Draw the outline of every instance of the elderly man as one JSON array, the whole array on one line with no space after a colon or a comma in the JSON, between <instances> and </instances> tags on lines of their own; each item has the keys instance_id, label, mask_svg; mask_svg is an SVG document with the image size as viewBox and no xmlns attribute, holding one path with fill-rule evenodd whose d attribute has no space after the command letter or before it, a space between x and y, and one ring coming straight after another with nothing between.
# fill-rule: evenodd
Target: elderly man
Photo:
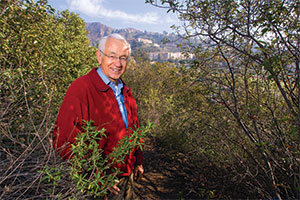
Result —
<instances>
[{"instance_id":1,"label":"elderly man","mask_svg":"<svg viewBox=\"0 0 300 200\"><path fill-rule=\"evenodd\" d=\"M105 127L107 136L99 144L99 148L103 149L105 155L109 155L122 137L130 134L130 130L139 126L137 115L137 109L136 102L129 87L121 80L121 76L125 73L129 56L131 51L129 43L119 34L111 34L101 39L99 43L99 47L96 53L97 59L100 66L91 70L90 72L74 81L69 88L59 111L55 129L54 130L54 146L59 152L62 157L68 159L71 155L71 151L70 144L75 142L75 138L82 130L83 120L93 120L95 125L100 129ZM119 199L131 199L133 194L133 176L137 177L143 174L143 168L142 164L144 159L143 153L140 149L136 148L126 157L122 165L118 166L123 173L120 176L120 182L109 189L110 195Z\"/></svg>"}]
</instances>

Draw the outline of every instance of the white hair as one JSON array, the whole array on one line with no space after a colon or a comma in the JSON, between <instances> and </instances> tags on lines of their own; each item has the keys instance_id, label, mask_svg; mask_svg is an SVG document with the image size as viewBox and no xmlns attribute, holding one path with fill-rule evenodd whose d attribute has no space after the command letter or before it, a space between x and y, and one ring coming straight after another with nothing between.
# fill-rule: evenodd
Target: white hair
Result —
<instances>
[{"instance_id":1,"label":"white hair","mask_svg":"<svg viewBox=\"0 0 300 200\"><path fill-rule=\"evenodd\" d=\"M99 41L98 45L98 49L103 52L104 52L106 44L107 39L109 38L113 38L124 41L125 43L129 48L129 56L131 53L131 47L129 43L128 43L124 37L119 34L115 33L111 34L110 34L101 38ZM101 56L103 56L102 53Z\"/></svg>"}]
</instances>

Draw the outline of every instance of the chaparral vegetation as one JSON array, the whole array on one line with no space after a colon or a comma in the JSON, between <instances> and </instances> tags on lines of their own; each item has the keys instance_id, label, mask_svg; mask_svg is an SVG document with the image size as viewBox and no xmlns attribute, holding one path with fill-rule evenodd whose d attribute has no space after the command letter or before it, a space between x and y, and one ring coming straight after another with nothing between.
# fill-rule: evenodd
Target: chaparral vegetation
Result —
<instances>
[{"instance_id":1,"label":"chaparral vegetation","mask_svg":"<svg viewBox=\"0 0 300 200\"><path fill-rule=\"evenodd\" d=\"M244 0L199 0L171 1L145 0L151 6L155 6L168 12L175 12L184 23L181 27L173 27L183 39L179 46L184 54L194 56L189 62L151 62L142 50L135 51L123 79L130 86L137 101L139 118L142 126L132 138L125 138L115 153L121 159L133 145L141 145L138 141L141 136L147 137L150 130L158 145L162 147L169 159L176 159L176 155L184 156L185 162L200 167L191 169L191 174L202 174L201 163L206 163L210 167L204 171L223 172L214 180L215 186L206 186L196 177L192 185L180 195L180 199L191 197L201 199L216 198L231 199L235 198L276 199L300 199L300 14L300 2L296 0ZM0 199L84 199L93 196L102 196L118 172L107 177L97 177L99 173L93 173L106 168L104 159L96 156L101 154L94 141L106 136L94 129L91 122L87 122L85 132L78 136L77 143L73 145L74 159L69 161L61 160L52 146L52 132L60 105L67 89L72 81L88 72L93 67L97 67L96 48L90 45L84 21L75 14L68 11L57 12L44 0L35 2L31 0L1 0L0 5L0 116ZM85 157L84 152L93 152L90 157Z\"/></svg>"}]
</instances>

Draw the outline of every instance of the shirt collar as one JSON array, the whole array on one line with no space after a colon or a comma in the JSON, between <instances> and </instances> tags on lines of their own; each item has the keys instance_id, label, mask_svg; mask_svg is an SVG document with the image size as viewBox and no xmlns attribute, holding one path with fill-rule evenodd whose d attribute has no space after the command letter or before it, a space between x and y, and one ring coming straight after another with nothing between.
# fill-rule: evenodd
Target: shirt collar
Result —
<instances>
[{"instance_id":1,"label":"shirt collar","mask_svg":"<svg viewBox=\"0 0 300 200\"><path fill-rule=\"evenodd\" d=\"M110 81L108 77L104 74L100 66L99 66L97 70L97 72L101 78L104 82L106 84L110 86L115 86L114 82ZM119 78L117 81L117 86L121 88L123 87L123 84L121 80Z\"/></svg>"}]
</instances>

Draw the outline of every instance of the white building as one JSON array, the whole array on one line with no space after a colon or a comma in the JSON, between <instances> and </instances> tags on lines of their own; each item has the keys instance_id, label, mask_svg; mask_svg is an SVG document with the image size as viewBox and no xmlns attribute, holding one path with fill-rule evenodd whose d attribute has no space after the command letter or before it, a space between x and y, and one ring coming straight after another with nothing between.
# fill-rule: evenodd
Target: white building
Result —
<instances>
[{"instance_id":1,"label":"white building","mask_svg":"<svg viewBox=\"0 0 300 200\"><path fill-rule=\"evenodd\" d=\"M191 54L188 55L188 57L180 52L151 52L149 53L148 54L148 55L151 61L152 60L177 60L192 59L193 57L193 55Z\"/></svg>"},{"instance_id":2,"label":"white building","mask_svg":"<svg viewBox=\"0 0 300 200\"><path fill-rule=\"evenodd\" d=\"M139 41L137 42L143 42L145 44L152 44L153 43L152 40L145 39L141 38L136 39Z\"/></svg>"}]
</instances>

